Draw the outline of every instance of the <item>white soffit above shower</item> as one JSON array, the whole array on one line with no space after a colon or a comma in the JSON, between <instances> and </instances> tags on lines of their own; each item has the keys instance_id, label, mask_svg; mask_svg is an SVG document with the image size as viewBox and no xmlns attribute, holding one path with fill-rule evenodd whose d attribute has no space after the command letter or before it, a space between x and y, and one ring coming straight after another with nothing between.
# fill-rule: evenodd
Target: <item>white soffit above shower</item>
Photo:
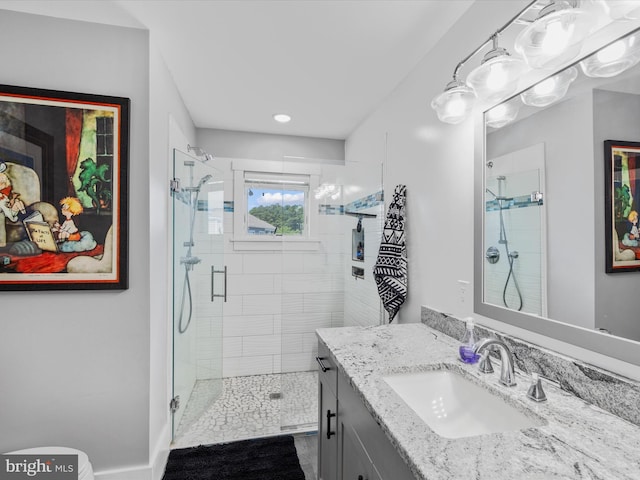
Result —
<instances>
[{"instance_id":1,"label":"white soffit above shower","mask_svg":"<svg viewBox=\"0 0 640 480\"><path fill-rule=\"evenodd\" d=\"M287 0L116 0L108 2L97 0L74 1L70 0L0 0L0 8L72 19L126 26L146 26L162 54L197 127L344 139L391 93L473 2L469 0ZM282 111L292 115L293 121L284 125L275 123L271 115Z\"/></svg>"}]
</instances>

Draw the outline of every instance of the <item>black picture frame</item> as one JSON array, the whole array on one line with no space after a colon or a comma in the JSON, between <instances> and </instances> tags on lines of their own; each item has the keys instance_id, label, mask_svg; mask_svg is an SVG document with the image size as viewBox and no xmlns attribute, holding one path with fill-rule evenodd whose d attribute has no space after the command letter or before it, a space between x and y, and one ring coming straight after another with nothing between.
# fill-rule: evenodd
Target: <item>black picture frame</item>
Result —
<instances>
[{"instance_id":1,"label":"black picture frame","mask_svg":"<svg viewBox=\"0 0 640 480\"><path fill-rule=\"evenodd\" d=\"M640 271L640 224L638 216L640 212L640 142L611 140L605 140L604 145L605 171L605 239L606 256L605 269L606 273L615 273Z\"/></svg>"},{"instance_id":2,"label":"black picture frame","mask_svg":"<svg viewBox=\"0 0 640 480\"><path fill-rule=\"evenodd\" d=\"M37 290L123 290L128 288L128 258L129 184L130 98L60 91L7 85L0 85L0 291Z\"/></svg>"}]
</instances>

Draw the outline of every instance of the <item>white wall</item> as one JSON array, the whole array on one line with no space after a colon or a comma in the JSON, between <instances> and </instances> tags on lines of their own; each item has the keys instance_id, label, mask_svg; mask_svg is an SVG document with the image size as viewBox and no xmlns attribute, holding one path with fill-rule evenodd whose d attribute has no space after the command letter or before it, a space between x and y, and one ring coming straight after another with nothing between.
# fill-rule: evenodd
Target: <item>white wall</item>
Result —
<instances>
[{"instance_id":1,"label":"white wall","mask_svg":"<svg viewBox=\"0 0 640 480\"><path fill-rule=\"evenodd\" d=\"M0 451L43 445L65 445L85 450L97 471L149 464L150 355L149 208L149 65L148 34L143 31L1 11L0 42L9 47L3 50L2 82L7 84L127 97L131 99L129 194L129 290L122 291L1 292L3 329L0 338ZM158 414L154 406L154 425ZM154 373L153 385L159 385Z\"/></svg>"},{"instance_id":2,"label":"white wall","mask_svg":"<svg viewBox=\"0 0 640 480\"><path fill-rule=\"evenodd\" d=\"M343 163L345 154L344 149L344 140L284 135L267 134L248 132L211 129L200 129L198 139L200 143L206 142L210 149L209 152L218 157L231 158L240 158L270 160L280 161L288 159L283 157L297 157L309 159L334 161L338 163Z\"/></svg>"}]
</instances>

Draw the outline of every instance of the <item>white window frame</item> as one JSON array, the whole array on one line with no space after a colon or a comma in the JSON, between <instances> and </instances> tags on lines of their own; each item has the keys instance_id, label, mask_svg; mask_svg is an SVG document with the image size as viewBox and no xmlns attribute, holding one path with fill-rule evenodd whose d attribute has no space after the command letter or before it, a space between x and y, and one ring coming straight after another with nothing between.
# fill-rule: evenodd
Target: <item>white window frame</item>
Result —
<instances>
[{"instance_id":1,"label":"white window frame","mask_svg":"<svg viewBox=\"0 0 640 480\"><path fill-rule=\"evenodd\" d=\"M318 250L320 246L320 241L317 235L318 231L319 207L318 201L313 193L318 188L321 169L315 165L306 165L298 163L254 160L233 160L232 165L234 180L234 232L231 240L234 250L245 251L249 250L292 251L298 250L303 251ZM287 235L277 236L248 234L247 216L248 208L245 174L249 172L270 174L295 175L303 175L308 176L308 193L305 200L305 230L303 235ZM286 188L286 182L282 185Z\"/></svg>"}]
</instances>

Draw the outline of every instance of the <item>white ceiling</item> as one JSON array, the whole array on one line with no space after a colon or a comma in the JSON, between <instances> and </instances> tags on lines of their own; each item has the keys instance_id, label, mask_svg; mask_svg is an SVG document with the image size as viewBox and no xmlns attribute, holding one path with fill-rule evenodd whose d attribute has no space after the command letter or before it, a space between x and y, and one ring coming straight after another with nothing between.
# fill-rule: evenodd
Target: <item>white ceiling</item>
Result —
<instances>
[{"instance_id":1,"label":"white ceiling","mask_svg":"<svg viewBox=\"0 0 640 480\"><path fill-rule=\"evenodd\" d=\"M117 25L149 28L153 42L157 44L197 127L344 139L388 96L455 21L472 4L472 0L161 0L13 0L1 0L0 8ZM289 124L281 125L273 121L272 114L284 111L294 118ZM425 109L430 99L424 98Z\"/></svg>"}]
</instances>

